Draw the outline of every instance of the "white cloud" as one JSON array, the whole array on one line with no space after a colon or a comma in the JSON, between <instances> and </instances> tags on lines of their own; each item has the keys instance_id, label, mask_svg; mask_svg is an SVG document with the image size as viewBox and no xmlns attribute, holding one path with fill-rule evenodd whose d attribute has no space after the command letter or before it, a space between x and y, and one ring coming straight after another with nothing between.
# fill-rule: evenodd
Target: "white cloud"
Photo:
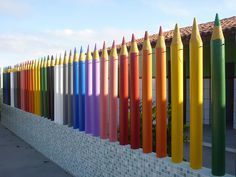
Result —
<instances>
[{"instance_id":1,"label":"white cloud","mask_svg":"<svg viewBox=\"0 0 236 177\"><path fill-rule=\"evenodd\" d=\"M0 0L0 13L2 13L18 16L18 15L22 15L26 13L30 10L29 4L26 3L22 0Z\"/></svg>"},{"instance_id":2,"label":"white cloud","mask_svg":"<svg viewBox=\"0 0 236 177\"><path fill-rule=\"evenodd\" d=\"M93 48L93 47L96 42L100 49L104 40L105 40L108 47L110 46L114 38L117 44L121 44L122 36L125 36L127 41L130 41L132 32L134 32L137 38L142 37L144 32L140 30L122 29L108 28L98 30L89 29L79 30L68 29L54 30L49 30L36 34L23 33L7 34L0 34L0 62L2 66L11 65L27 60L32 59L36 59L43 56L50 55L55 55L74 48L76 46L77 48L82 45L84 49L89 45Z\"/></svg>"}]
</instances>

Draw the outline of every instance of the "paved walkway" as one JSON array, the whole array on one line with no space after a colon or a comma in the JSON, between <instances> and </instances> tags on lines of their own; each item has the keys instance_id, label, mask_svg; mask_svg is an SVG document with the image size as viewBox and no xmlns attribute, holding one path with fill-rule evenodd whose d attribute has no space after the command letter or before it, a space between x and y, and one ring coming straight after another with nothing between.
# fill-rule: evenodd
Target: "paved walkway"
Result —
<instances>
[{"instance_id":1,"label":"paved walkway","mask_svg":"<svg viewBox=\"0 0 236 177\"><path fill-rule=\"evenodd\" d=\"M54 177L52 176L59 177L72 177L70 175L54 163L31 147L30 145L26 143L7 129L0 124L0 177Z\"/></svg>"},{"instance_id":2,"label":"paved walkway","mask_svg":"<svg viewBox=\"0 0 236 177\"><path fill-rule=\"evenodd\" d=\"M233 175L235 175L236 167L236 130L231 128L226 128L226 138L225 136L226 151L225 155L226 159L226 173ZM203 165L204 167L211 168L211 126L205 125L203 127ZM189 163L189 143L185 143L184 148L184 157ZM189 132L186 132L186 134L189 138Z\"/></svg>"}]
</instances>

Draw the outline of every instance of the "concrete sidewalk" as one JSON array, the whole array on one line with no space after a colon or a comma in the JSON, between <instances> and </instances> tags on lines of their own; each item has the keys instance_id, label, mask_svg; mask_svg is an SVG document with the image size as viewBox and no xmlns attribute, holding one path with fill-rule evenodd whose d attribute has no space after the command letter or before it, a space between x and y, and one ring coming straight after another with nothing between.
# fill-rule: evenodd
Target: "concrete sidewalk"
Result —
<instances>
[{"instance_id":1,"label":"concrete sidewalk","mask_svg":"<svg viewBox=\"0 0 236 177\"><path fill-rule=\"evenodd\" d=\"M22 140L7 129L0 123L0 177L54 177L52 176L59 177L71 177L71 175L66 172L54 163L44 156L38 152L29 145Z\"/></svg>"}]
</instances>

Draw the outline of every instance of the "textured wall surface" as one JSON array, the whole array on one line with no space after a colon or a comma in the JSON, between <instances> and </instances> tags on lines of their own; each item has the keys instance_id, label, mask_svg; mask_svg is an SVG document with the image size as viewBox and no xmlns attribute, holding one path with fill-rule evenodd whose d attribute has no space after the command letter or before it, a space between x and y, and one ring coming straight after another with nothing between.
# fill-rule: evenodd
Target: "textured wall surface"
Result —
<instances>
[{"instance_id":1,"label":"textured wall surface","mask_svg":"<svg viewBox=\"0 0 236 177\"><path fill-rule=\"evenodd\" d=\"M119 143L111 143L107 140L102 140L74 129L68 127L64 125L59 125L51 121L6 105L2 105L2 124L35 148L37 150L43 154L73 175L82 177L89 176L106 176L110 177L139 176L141 177L158 176L164 177L169 176L177 176L200 177L211 176L211 172L210 169L204 168L201 170L191 170L188 163L184 162L178 165L172 163L170 158L157 159L154 153L146 154L142 154L142 149L136 150L131 150L129 145L125 146L120 146Z\"/></svg>"}]
</instances>

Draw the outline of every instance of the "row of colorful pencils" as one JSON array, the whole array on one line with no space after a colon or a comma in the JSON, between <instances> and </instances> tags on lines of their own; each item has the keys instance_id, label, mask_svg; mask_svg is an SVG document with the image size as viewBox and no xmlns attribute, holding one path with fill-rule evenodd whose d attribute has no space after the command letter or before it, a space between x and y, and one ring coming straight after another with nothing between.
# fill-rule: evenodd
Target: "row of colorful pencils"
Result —
<instances>
[{"instance_id":1,"label":"row of colorful pencils","mask_svg":"<svg viewBox=\"0 0 236 177\"><path fill-rule=\"evenodd\" d=\"M132 149L138 149L140 145L140 104L139 81L139 50L134 35L132 35L129 54L124 37L122 42L120 52L118 57L115 41L113 42L109 56L104 42L100 57L96 45L92 54L88 46L86 56L81 47L79 58L75 48L73 57L71 50L68 57L66 51L63 59L60 55L55 61L53 57L36 61L32 61L10 68L4 68L4 103L41 116L46 117L60 124L71 126L85 132L113 142L118 141L118 125L119 127L119 140L121 145L128 145L128 136L130 131L130 143ZM225 139L225 82L224 39L218 15L216 15L215 24L211 41L212 93L212 171L213 175L223 175L225 171ZM203 79L203 45L195 18L194 20L191 38L189 43L190 55L190 166L194 169L202 168L202 133ZM181 163L183 158L183 46L179 29L176 24L171 45L171 154L173 163ZM156 151L157 157L166 157L167 153L167 118L166 113L167 109L166 94L166 51L165 40L161 26L156 43L155 55L156 61ZM145 154L153 151L152 132L152 50L147 31L145 33L142 49L142 66L143 70L142 83L142 147ZM130 129L129 131L129 118L130 120Z\"/></svg>"}]
</instances>

